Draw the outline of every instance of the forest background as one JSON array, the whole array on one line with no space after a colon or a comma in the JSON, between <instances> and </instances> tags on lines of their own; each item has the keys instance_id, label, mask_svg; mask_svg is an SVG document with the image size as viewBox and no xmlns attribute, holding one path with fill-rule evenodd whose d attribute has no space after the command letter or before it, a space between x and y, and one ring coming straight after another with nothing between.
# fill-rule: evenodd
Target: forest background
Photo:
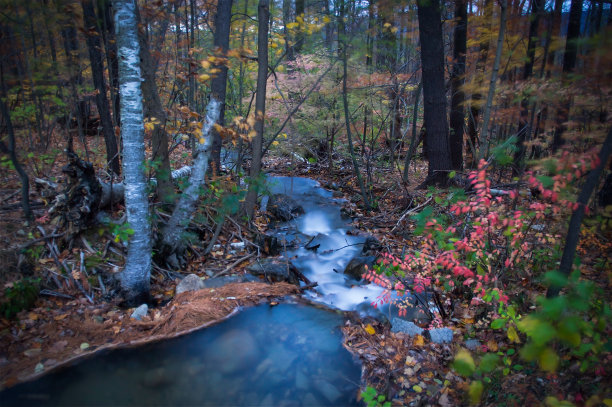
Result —
<instances>
[{"instance_id":1,"label":"forest background","mask_svg":"<svg viewBox=\"0 0 612 407\"><path fill-rule=\"evenodd\" d=\"M137 41L124 43L116 13L132 1L88 0L1 1L0 23L1 159L4 228L2 308L7 328L28 318L28 309L41 309L41 301L70 294L96 301L121 296L134 306L152 293L162 298L176 271L236 260L212 247L265 230L263 214L256 210L264 172L309 175L339 186L352 205L357 226L375 233L384 245L382 261L365 276L391 291L426 291L437 299L437 310L429 315L430 323L457 323L466 338L478 338L484 344L471 352L457 347L442 365L463 379L447 383L443 374L436 391L406 380L386 363L388 378L370 377L377 390L366 394L370 403L385 403L374 392L393 399L427 397L443 405L443 397L472 402L520 404L528 396L511 386L529 386L544 377L547 385L528 393L547 404L610 405L610 225L612 217L610 94L612 13L608 1L481 0L466 1L224 0L176 0L139 2L134 10ZM143 109L138 124L122 111L121 47L138 51ZM130 170L142 175L141 224L130 218L130 200L122 201ZM125 148L128 137L142 137L142 159ZM102 208L111 209L105 221L96 216ZM134 238L150 236L137 250ZM62 201L56 199L62 186L67 184ZM103 195L109 184L117 194ZM127 135L128 123L138 128Z\"/></svg>"}]
</instances>

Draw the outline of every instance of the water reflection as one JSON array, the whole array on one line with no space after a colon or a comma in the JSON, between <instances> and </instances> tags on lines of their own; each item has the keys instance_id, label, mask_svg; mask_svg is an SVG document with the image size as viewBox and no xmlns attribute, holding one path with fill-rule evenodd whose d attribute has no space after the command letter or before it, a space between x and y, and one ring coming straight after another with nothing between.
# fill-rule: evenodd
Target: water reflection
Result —
<instances>
[{"instance_id":1,"label":"water reflection","mask_svg":"<svg viewBox=\"0 0 612 407\"><path fill-rule=\"evenodd\" d=\"M337 313L297 304L282 304L275 307L264 306L248 309L227 321L220 324L184 337L132 349L119 350L100 355L76 365L0 393L0 404L4 406L19 405L23 406L130 405L275 406L347 406L358 405L356 398L360 376L360 367L341 345L341 333L338 327L343 323L343 316Z\"/></svg>"}]
</instances>

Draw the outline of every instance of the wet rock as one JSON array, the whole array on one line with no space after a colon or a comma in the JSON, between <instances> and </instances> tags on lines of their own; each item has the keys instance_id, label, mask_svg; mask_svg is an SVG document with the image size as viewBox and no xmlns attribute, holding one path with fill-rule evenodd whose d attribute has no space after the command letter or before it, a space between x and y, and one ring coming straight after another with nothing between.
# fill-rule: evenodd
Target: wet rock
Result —
<instances>
[{"instance_id":1,"label":"wet rock","mask_svg":"<svg viewBox=\"0 0 612 407\"><path fill-rule=\"evenodd\" d=\"M321 405L321 402L311 393L307 393L306 396L304 396L302 405L305 406L316 406Z\"/></svg>"},{"instance_id":2,"label":"wet rock","mask_svg":"<svg viewBox=\"0 0 612 407\"><path fill-rule=\"evenodd\" d=\"M267 212L276 220L286 222L304 213L303 207L295 200L287 195L281 194L275 194L270 197L267 208Z\"/></svg>"},{"instance_id":3,"label":"wet rock","mask_svg":"<svg viewBox=\"0 0 612 407\"><path fill-rule=\"evenodd\" d=\"M478 349L481 345L480 341L479 341L476 339L470 339L466 341L465 342L465 347L468 349L473 351L474 350Z\"/></svg>"},{"instance_id":4,"label":"wet rock","mask_svg":"<svg viewBox=\"0 0 612 407\"><path fill-rule=\"evenodd\" d=\"M275 371L285 374L288 369L295 360L297 358L297 354L288 350L282 345L277 345L270 349L270 358Z\"/></svg>"},{"instance_id":5,"label":"wet rock","mask_svg":"<svg viewBox=\"0 0 612 407\"><path fill-rule=\"evenodd\" d=\"M379 308L374 308L370 302L365 302L358 305L355 310L359 316L362 320L366 320L370 318L384 325L390 324L388 318Z\"/></svg>"},{"instance_id":6,"label":"wet rock","mask_svg":"<svg viewBox=\"0 0 612 407\"><path fill-rule=\"evenodd\" d=\"M245 330L233 329L218 337L217 340L206 349L206 362L210 361L210 366L214 366L222 374L226 375L241 371L252 370L252 365L258 357L258 348L256 342L250 333Z\"/></svg>"},{"instance_id":7,"label":"wet rock","mask_svg":"<svg viewBox=\"0 0 612 407\"><path fill-rule=\"evenodd\" d=\"M216 277L210 278L202 281L202 288L215 288L223 286L232 283L236 283L253 282L258 281L257 277L249 274L247 275L237 275Z\"/></svg>"},{"instance_id":8,"label":"wet rock","mask_svg":"<svg viewBox=\"0 0 612 407\"><path fill-rule=\"evenodd\" d=\"M344 271L344 274L348 275L357 280L361 280L363 275L366 270L366 266L371 270L376 260L376 256L359 256L352 259L347 265Z\"/></svg>"},{"instance_id":9,"label":"wet rock","mask_svg":"<svg viewBox=\"0 0 612 407\"><path fill-rule=\"evenodd\" d=\"M304 373L300 370L299 369L296 373L295 385L297 389L305 390L309 388L309 383L308 379Z\"/></svg>"},{"instance_id":10,"label":"wet rock","mask_svg":"<svg viewBox=\"0 0 612 407\"><path fill-rule=\"evenodd\" d=\"M141 320L146 316L148 312L148 308L147 304L142 304L134 310L130 317L130 318L138 320Z\"/></svg>"},{"instance_id":11,"label":"wet rock","mask_svg":"<svg viewBox=\"0 0 612 407\"><path fill-rule=\"evenodd\" d=\"M255 242L261 249L262 252L268 255L273 256L280 254L282 248L279 241L278 237L271 235L261 233L257 235Z\"/></svg>"},{"instance_id":12,"label":"wet rock","mask_svg":"<svg viewBox=\"0 0 612 407\"><path fill-rule=\"evenodd\" d=\"M199 290L205 287L203 282L197 275L193 274L189 274L184 278L179 283L176 288L176 293L177 295L183 292L190 291L194 291Z\"/></svg>"},{"instance_id":13,"label":"wet rock","mask_svg":"<svg viewBox=\"0 0 612 407\"><path fill-rule=\"evenodd\" d=\"M145 387L154 388L169 385L173 381L170 374L169 375L165 368L156 368L146 372L143 377L142 383Z\"/></svg>"},{"instance_id":14,"label":"wet rock","mask_svg":"<svg viewBox=\"0 0 612 407\"><path fill-rule=\"evenodd\" d=\"M396 317L392 319L391 324L392 326L391 331L395 333L401 332L407 334L411 336L418 335L423 335L424 329L411 322Z\"/></svg>"},{"instance_id":15,"label":"wet rock","mask_svg":"<svg viewBox=\"0 0 612 407\"><path fill-rule=\"evenodd\" d=\"M343 395L335 386L328 382L323 380L317 380L315 383L315 388L331 403L335 403Z\"/></svg>"},{"instance_id":16,"label":"wet rock","mask_svg":"<svg viewBox=\"0 0 612 407\"><path fill-rule=\"evenodd\" d=\"M438 344L448 343L452 342L453 334L452 329L448 328L437 328L435 329L431 329L428 331L428 335L431 341Z\"/></svg>"},{"instance_id":17,"label":"wet rock","mask_svg":"<svg viewBox=\"0 0 612 407\"><path fill-rule=\"evenodd\" d=\"M383 247L379 240L372 236L368 236L370 237L367 237L363 245L362 252L364 254L368 253L372 253L380 251Z\"/></svg>"},{"instance_id":18,"label":"wet rock","mask_svg":"<svg viewBox=\"0 0 612 407\"><path fill-rule=\"evenodd\" d=\"M268 282L287 282L293 284L299 285L300 275L299 271L289 262L273 258L264 259L258 260L245 268L251 274L264 277Z\"/></svg>"}]
</instances>

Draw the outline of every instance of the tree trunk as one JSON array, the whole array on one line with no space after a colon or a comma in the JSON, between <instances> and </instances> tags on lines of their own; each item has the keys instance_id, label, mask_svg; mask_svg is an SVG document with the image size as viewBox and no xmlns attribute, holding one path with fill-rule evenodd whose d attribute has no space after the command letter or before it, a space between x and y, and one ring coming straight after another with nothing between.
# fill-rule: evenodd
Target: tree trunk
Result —
<instances>
[{"instance_id":1,"label":"tree trunk","mask_svg":"<svg viewBox=\"0 0 612 407\"><path fill-rule=\"evenodd\" d=\"M161 253L165 256L167 263L175 268L181 265L185 248L183 241L186 228L195 210L202 186L205 184L205 176L208 168L211 151L212 142L211 131L216 121L218 120L221 103L212 96L207 107L207 111L205 121L202 130L202 139L196 142L196 148L187 188L182 193L169 221L163 232Z\"/></svg>"},{"instance_id":2,"label":"tree trunk","mask_svg":"<svg viewBox=\"0 0 612 407\"><path fill-rule=\"evenodd\" d=\"M566 43L563 62L563 80L567 82L568 75L574 71L577 57L577 41L580 37L580 33L582 10L583 0L572 0L571 2ZM562 105L557 111L556 126L553 138L553 151L556 151L564 144L563 135L566 129L565 123L569 120L569 111L571 107L571 101L569 98L564 101Z\"/></svg>"},{"instance_id":3,"label":"tree trunk","mask_svg":"<svg viewBox=\"0 0 612 407\"><path fill-rule=\"evenodd\" d=\"M412 128L412 132L410 145L407 153L405 158L404 169L402 178L404 182L408 182L408 174L410 163L416 151L419 141L417 137L417 130L418 108L420 97L422 90L423 86L423 82L421 80L416 91L414 104L413 109Z\"/></svg>"},{"instance_id":4,"label":"tree trunk","mask_svg":"<svg viewBox=\"0 0 612 407\"><path fill-rule=\"evenodd\" d=\"M450 144L452 167L456 170L461 170L463 167L463 146L464 124L464 101L465 97L463 89L463 84L466 65L467 39L467 0L455 0L455 13L456 25L454 30L453 51L453 68L451 76L451 95L450 122L451 129L450 138Z\"/></svg>"},{"instance_id":5,"label":"tree trunk","mask_svg":"<svg viewBox=\"0 0 612 407\"><path fill-rule=\"evenodd\" d=\"M531 131L529 120L529 109L530 105L528 97L524 97L521 101L521 107L518 136L517 139L517 149L514 156L514 166L513 171L515 176L520 176L523 171L526 148L525 143L530 139ZM540 16L544 8L545 0L531 0L531 19L529 33L527 52L527 59L524 66L523 73L523 81L527 81L532 76L535 54Z\"/></svg>"},{"instance_id":6,"label":"tree trunk","mask_svg":"<svg viewBox=\"0 0 612 407\"><path fill-rule=\"evenodd\" d=\"M370 208L370 201L367 194L353 147L351 128L351 120L349 111L347 83L348 77L348 60L347 51L348 43L346 33L346 27L344 19L345 4L344 0L340 0L340 11L338 17L338 29L339 43L342 61L343 61L343 73L342 94L346 129L347 133L349 152L352 160L354 173L357 178L358 183L366 210Z\"/></svg>"},{"instance_id":7,"label":"tree trunk","mask_svg":"<svg viewBox=\"0 0 612 407\"><path fill-rule=\"evenodd\" d=\"M149 211L147 195L147 184L143 169L145 161L143 110L142 99L138 33L135 0L114 0L116 12L115 19L116 24L119 67L119 90L121 94L120 104L122 121L121 130L124 156L123 165L125 188L125 203L128 225L134 231L129 240L127 257L125 267L121 274L121 288L129 304L138 304L148 299L150 288L151 250L151 227L149 221Z\"/></svg>"},{"instance_id":8,"label":"tree trunk","mask_svg":"<svg viewBox=\"0 0 612 407\"><path fill-rule=\"evenodd\" d=\"M118 69L117 48L114 23L113 21L111 0L100 0L98 4L99 15L103 23L101 32L103 37L110 83L110 93L113 113L113 117L115 126L120 126L120 113L119 104L120 104L118 88Z\"/></svg>"},{"instance_id":9,"label":"tree trunk","mask_svg":"<svg viewBox=\"0 0 612 407\"><path fill-rule=\"evenodd\" d=\"M504 38L506 26L507 4L507 0L501 0L500 25L497 41L495 58L489 86L485 108L483 116L483 121L480 139L480 147L481 145L480 157L485 158L488 153L489 144L488 137L488 131L490 115L494 96L503 47Z\"/></svg>"},{"instance_id":10,"label":"tree trunk","mask_svg":"<svg viewBox=\"0 0 612 407\"><path fill-rule=\"evenodd\" d=\"M599 153L599 162L598 166L590 171L580 193L577 201L578 206L572 214L568 228L568 231L559 270L563 274L568 277L571 273L575 255L576 248L579 241L580 230L586 207L594 189L597 187L601 175L606 164L612 153L612 128L610 128L607 136L603 144ZM555 297L558 295L562 287L551 285L546 293L548 298Z\"/></svg>"},{"instance_id":11,"label":"tree trunk","mask_svg":"<svg viewBox=\"0 0 612 407\"><path fill-rule=\"evenodd\" d=\"M215 17L215 24L214 41L215 51L218 57L226 58L229 47L229 41L231 17L231 12L233 0L219 0L217 6L217 11ZM214 66L221 71L211 80L211 95L221 103L218 124L224 127L224 119L226 96L228 68L226 63L221 62ZM219 173L221 166L221 162L220 157L222 142L220 133L213 128L212 161L213 173Z\"/></svg>"},{"instance_id":12,"label":"tree trunk","mask_svg":"<svg viewBox=\"0 0 612 407\"><path fill-rule=\"evenodd\" d=\"M5 125L6 125L8 136L8 147L0 140L0 150L3 154L7 154L11 160L12 163L21 180L21 192L22 206L24 213L24 217L28 220L34 219L33 218L29 202L29 177L21 165L17 157L15 149L15 136L8 108L3 99L0 98L0 112L4 118Z\"/></svg>"},{"instance_id":13,"label":"tree trunk","mask_svg":"<svg viewBox=\"0 0 612 407\"><path fill-rule=\"evenodd\" d=\"M157 197L162 202L168 205L174 203L174 186L170 178L171 169L170 164L168 146L168 137L166 131L166 123L167 117L166 112L161 102L156 83L156 65L151 56L148 42L145 35L144 31L139 30L138 35L140 51L141 67L143 76L142 89L144 100L144 111L145 117L153 120L154 126L151 139L152 147L152 161L160 164L156 170L157 183L156 188ZM138 21L140 21L140 15L136 9Z\"/></svg>"},{"instance_id":14,"label":"tree trunk","mask_svg":"<svg viewBox=\"0 0 612 407\"><path fill-rule=\"evenodd\" d=\"M452 168L449 143L449 130L446 112L446 93L444 77L444 53L440 5L439 0L420 0L417 2L418 8L419 34L421 46L421 58L424 99L424 120L426 131L428 167L428 175L424 185L429 185L433 184L444 185L448 184L448 173Z\"/></svg>"},{"instance_id":15,"label":"tree trunk","mask_svg":"<svg viewBox=\"0 0 612 407\"><path fill-rule=\"evenodd\" d=\"M265 104L268 64L268 33L270 13L269 8L269 0L259 0L258 9L258 68L256 102L255 106L256 116L256 121L255 125L256 135L252 142L252 161L250 171L250 177L251 181L245 202L244 213L249 219L253 219L254 210L257 199L258 189L258 184L255 180L260 176L265 113Z\"/></svg>"},{"instance_id":16,"label":"tree trunk","mask_svg":"<svg viewBox=\"0 0 612 407\"><path fill-rule=\"evenodd\" d=\"M90 57L93 80L96 91L96 102L100 116L106 146L107 162L110 170L116 174L120 174L120 167L118 147L110 112L106 92L101 51L100 33L98 29L97 20L93 6L92 0L82 0L82 4L86 33L87 43Z\"/></svg>"}]
</instances>

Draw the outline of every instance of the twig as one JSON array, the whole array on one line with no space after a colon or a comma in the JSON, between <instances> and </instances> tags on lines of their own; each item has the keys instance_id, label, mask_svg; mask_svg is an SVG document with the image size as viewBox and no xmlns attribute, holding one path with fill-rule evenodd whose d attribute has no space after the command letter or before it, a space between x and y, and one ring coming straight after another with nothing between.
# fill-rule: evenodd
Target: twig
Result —
<instances>
[{"instance_id":1,"label":"twig","mask_svg":"<svg viewBox=\"0 0 612 407\"><path fill-rule=\"evenodd\" d=\"M64 236L64 232L59 234L55 234L43 235L43 237L35 239L19 247L19 251L26 249L30 246L45 240L50 239L57 237L61 237Z\"/></svg>"},{"instance_id":2,"label":"twig","mask_svg":"<svg viewBox=\"0 0 612 407\"><path fill-rule=\"evenodd\" d=\"M42 289L39 294L44 295L51 296L68 299L74 299L75 297L65 294L54 291L47 289Z\"/></svg>"},{"instance_id":3,"label":"twig","mask_svg":"<svg viewBox=\"0 0 612 407\"><path fill-rule=\"evenodd\" d=\"M407 210L400 218L393 229L392 228L391 233L393 233L399 226L406 216L407 216L418 211L424 207L432 201L433 197L431 197L428 199L422 204L414 208Z\"/></svg>"},{"instance_id":4,"label":"twig","mask_svg":"<svg viewBox=\"0 0 612 407\"><path fill-rule=\"evenodd\" d=\"M220 234L226 218L222 218L217 224L213 235L209 243L205 249L203 255L208 255L212 249Z\"/></svg>"},{"instance_id":5,"label":"twig","mask_svg":"<svg viewBox=\"0 0 612 407\"><path fill-rule=\"evenodd\" d=\"M237 260L220 272L214 275L213 276L212 278L218 277L225 274L235 267L236 266L246 260L247 260L257 254L253 252Z\"/></svg>"}]
</instances>

